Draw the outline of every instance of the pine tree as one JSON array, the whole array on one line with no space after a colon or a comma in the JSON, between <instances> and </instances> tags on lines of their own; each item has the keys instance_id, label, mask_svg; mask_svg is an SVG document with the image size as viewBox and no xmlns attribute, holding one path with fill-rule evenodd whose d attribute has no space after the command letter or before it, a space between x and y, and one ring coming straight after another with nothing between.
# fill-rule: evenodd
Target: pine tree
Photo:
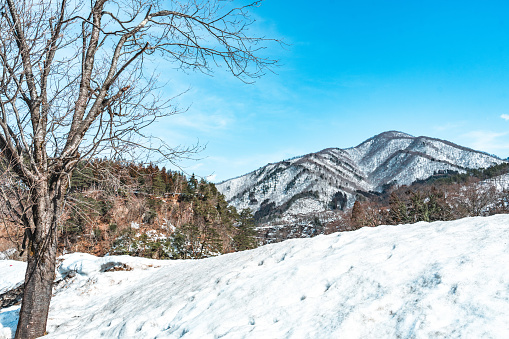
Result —
<instances>
[{"instance_id":1,"label":"pine tree","mask_svg":"<svg viewBox=\"0 0 509 339\"><path fill-rule=\"evenodd\" d=\"M161 173L158 173L154 175L152 182L152 189L154 194L158 195L162 195L166 190L166 186L161 175Z\"/></svg>"},{"instance_id":2,"label":"pine tree","mask_svg":"<svg viewBox=\"0 0 509 339\"><path fill-rule=\"evenodd\" d=\"M235 247L237 251L241 251L256 248L257 246L256 234L255 225L254 219L250 209L243 209L239 216L239 222L237 226L237 233L234 238Z\"/></svg>"}]
</instances>

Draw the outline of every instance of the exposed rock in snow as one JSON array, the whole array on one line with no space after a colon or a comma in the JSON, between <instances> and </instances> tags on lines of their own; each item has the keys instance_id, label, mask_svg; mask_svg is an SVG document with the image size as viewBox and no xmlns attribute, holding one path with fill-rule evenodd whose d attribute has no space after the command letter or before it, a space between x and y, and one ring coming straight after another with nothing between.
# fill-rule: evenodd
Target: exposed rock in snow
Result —
<instances>
[{"instance_id":1,"label":"exposed rock in snow","mask_svg":"<svg viewBox=\"0 0 509 339\"><path fill-rule=\"evenodd\" d=\"M97 258L89 255L73 254L65 256L59 270L61 276L68 276L57 284L51 307L48 326L49 338L234 338L397 338L505 338L509 337L509 271L505 268L509 262L509 215L498 215L484 218L480 217L452 221L369 228L306 239L296 239L255 249L202 260L178 261L162 261L125 257ZM18 305L0 311L0 333L9 338L11 329L15 328ZM133 269L129 271L103 270L105 263L120 263ZM1 277L18 274L3 267ZM76 272L71 278L68 272Z\"/></svg>"},{"instance_id":2,"label":"exposed rock in snow","mask_svg":"<svg viewBox=\"0 0 509 339\"><path fill-rule=\"evenodd\" d=\"M23 284L19 285L19 286L4 293L0 293L0 309L6 308L21 302L23 294L24 287Z\"/></svg>"}]
</instances>

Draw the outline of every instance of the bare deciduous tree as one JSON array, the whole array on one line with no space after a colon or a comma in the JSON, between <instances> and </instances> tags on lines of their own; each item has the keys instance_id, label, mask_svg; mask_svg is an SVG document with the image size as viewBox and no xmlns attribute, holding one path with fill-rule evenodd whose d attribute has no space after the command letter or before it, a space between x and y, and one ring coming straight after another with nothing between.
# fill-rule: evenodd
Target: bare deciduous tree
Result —
<instances>
[{"instance_id":1,"label":"bare deciduous tree","mask_svg":"<svg viewBox=\"0 0 509 339\"><path fill-rule=\"evenodd\" d=\"M137 149L153 152L171 161L187 155L193 148L172 148L158 140L147 141L142 129L158 119L175 113L174 106L157 96L157 78L152 75L152 65L156 60L171 63L175 68L197 70L207 73L216 65L225 65L232 74L244 81L259 76L276 61L259 56L267 39L249 36L248 27L252 21L246 12L250 7L257 6L259 2L236 8L230 1L212 0L163 1L152 0L2 0L0 24L0 135L1 167L4 174L0 192L9 209L8 216L24 228L28 260L23 299L15 338L33 338L44 335L48 313L55 268L57 229L72 171L82 161L98 155L128 158Z\"/></svg>"},{"instance_id":2,"label":"bare deciduous tree","mask_svg":"<svg viewBox=\"0 0 509 339\"><path fill-rule=\"evenodd\" d=\"M450 187L449 200L452 206L456 218L479 216L485 216L490 214L490 209L495 210L502 197L502 193L498 191L494 183L487 181L483 182L475 179L470 179L464 184L457 184Z\"/></svg>"}]
</instances>

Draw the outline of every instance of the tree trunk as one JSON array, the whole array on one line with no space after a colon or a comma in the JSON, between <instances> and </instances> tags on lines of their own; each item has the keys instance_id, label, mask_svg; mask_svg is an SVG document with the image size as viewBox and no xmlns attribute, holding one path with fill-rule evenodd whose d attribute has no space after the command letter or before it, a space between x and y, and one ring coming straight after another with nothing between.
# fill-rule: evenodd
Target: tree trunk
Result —
<instances>
[{"instance_id":1,"label":"tree trunk","mask_svg":"<svg viewBox=\"0 0 509 339\"><path fill-rule=\"evenodd\" d=\"M52 292L52 288L55 275L56 243L56 227L51 226L51 219L49 224L43 220L39 221L46 223L45 227L49 232L48 237L43 237L42 242L30 241L28 248L28 264L26 273L24 290L21 309L15 339L36 338L45 335L47 320Z\"/></svg>"},{"instance_id":2,"label":"tree trunk","mask_svg":"<svg viewBox=\"0 0 509 339\"><path fill-rule=\"evenodd\" d=\"M31 339L45 335L53 284L55 273L57 242L57 223L63 203L62 182L58 180L52 184L49 190L46 182L35 190L34 199L35 203L32 216L35 227L35 233L29 237L27 246L28 258L22 302L15 339Z\"/></svg>"}]
</instances>

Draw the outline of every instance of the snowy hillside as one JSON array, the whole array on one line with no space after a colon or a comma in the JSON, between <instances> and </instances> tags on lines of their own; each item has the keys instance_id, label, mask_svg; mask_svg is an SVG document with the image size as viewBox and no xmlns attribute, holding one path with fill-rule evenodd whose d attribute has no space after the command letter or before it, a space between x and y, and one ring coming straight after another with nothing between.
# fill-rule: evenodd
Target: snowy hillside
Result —
<instances>
[{"instance_id":1,"label":"snowy hillside","mask_svg":"<svg viewBox=\"0 0 509 339\"><path fill-rule=\"evenodd\" d=\"M492 185L499 191L509 190L509 174L502 174L504 175L497 176L493 178L489 179L486 180L481 183L481 185L484 184Z\"/></svg>"},{"instance_id":2,"label":"snowy hillside","mask_svg":"<svg viewBox=\"0 0 509 339\"><path fill-rule=\"evenodd\" d=\"M392 131L380 134L369 139L355 147L346 149L331 148L286 161L268 165L248 174L216 185L219 191L224 194L227 200L238 209L249 208L255 212L258 220L268 216L295 215L312 211L318 212L328 209L335 209L353 205L357 191L381 191L386 184L406 185L420 179L425 179L436 173L447 171L465 172L467 168L484 168L504 162L487 154L453 144L447 141L426 137L414 137L404 133Z\"/></svg>"},{"instance_id":3,"label":"snowy hillside","mask_svg":"<svg viewBox=\"0 0 509 339\"><path fill-rule=\"evenodd\" d=\"M64 279L57 284L50 312L47 338L338 338L509 338L509 272L506 268L509 263L509 215L497 215L485 218L478 217L453 221L369 228L306 239L296 239L251 250L202 260L184 261L162 261L125 257L96 258L90 255L76 254L66 256L59 271ZM0 334L9 337L15 325L19 306L0 310ZM1 276L21 281L23 275L7 261L1 268ZM123 267L124 271L108 270L114 266Z\"/></svg>"}]
</instances>

